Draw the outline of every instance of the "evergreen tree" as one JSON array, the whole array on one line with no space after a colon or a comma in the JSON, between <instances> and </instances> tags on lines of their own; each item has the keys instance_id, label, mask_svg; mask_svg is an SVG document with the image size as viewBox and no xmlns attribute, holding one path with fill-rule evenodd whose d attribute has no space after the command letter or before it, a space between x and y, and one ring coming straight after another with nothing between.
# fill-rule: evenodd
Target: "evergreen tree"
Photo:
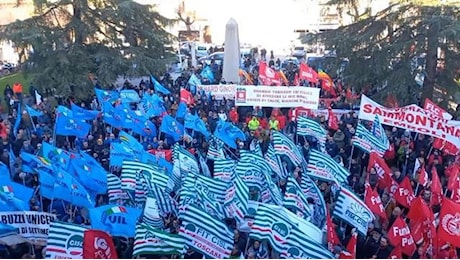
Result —
<instances>
[{"instance_id":1,"label":"evergreen tree","mask_svg":"<svg viewBox=\"0 0 460 260\"><path fill-rule=\"evenodd\" d=\"M99 84L106 85L111 84L120 76L144 76L164 71L169 58L174 54L165 47L172 43L174 37L166 31L165 27L175 22L164 17L156 11L154 5L143 5L131 0L34 0L35 14L30 18L23 21L17 21L2 27L0 33L0 39L13 41L19 52L24 71L34 75L34 84L40 88L55 88L59 94L84 97L92 93L93 83L89 78L89 74L96 76Z\"/></svg>"},{"instance_id":2,"label":"evergreen tree","mask_svg":"<svg viewBox=\"0 0 460 260\"><path fill-rule=\"evenodd\" d=\"M365 88L374 87L378 89L373 98L383 100L391 93L398 97L399 101L406 104L421 101L427 98L443 99L444 107L460 90L460 9L457 4L449 4L448 0L441 5L441 1L422 1L418 0L394 4L374 16L359 20L349 25L318 35L326 45L326 49L335 49L338 58L348 58L349 62L343 74L345 82L359 91Z\"/></svg>"}]
</instances>

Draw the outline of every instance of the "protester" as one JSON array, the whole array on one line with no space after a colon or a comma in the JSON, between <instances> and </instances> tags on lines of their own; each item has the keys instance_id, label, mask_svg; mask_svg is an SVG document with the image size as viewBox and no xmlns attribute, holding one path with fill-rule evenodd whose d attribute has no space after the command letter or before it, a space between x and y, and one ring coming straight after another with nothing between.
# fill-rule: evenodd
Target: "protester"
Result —
<instances>
[{"instance_id":1,"label":"protester","mask_svg":"<svg viewBox=\"0 0 460 260\"><path fill-rule=\"evenodd\" d=\"M459 172L458 147L445 148L447 144L428 136L402 128L382 126L377 120L358 120L358 114L350 108L359 103L358 95L353 95L350 88L344 89L336 78L332 87L324 86L328 76L312 70L322 80L300 78L303 65L285 82L265 82L257 77L260 65L249 59L244 64L250 80L256 85L297 85L321 88L321 106L318 112L299 108L237 107L232 99L218 98L197 88L200 83L220 83L223 68L215 63L208 67L192 68L173 81L168 74L161 80L143 80L136 86L127 81L121 89L96 89L96 96L77 102L67 99L61 100L54 109L54 97L48 96L39 105L18 86L5 88L4 97L10 107L7 119L0 122L2 183L4 194L11 188L15 191L0 197L3 229L0 233L7 234L16 223L4 221L2 217L17 211L38 212L40 217L56 218L49 227L33 226L47 231L48 236L14 230L17 242L0 247L0 256L7 258L34 258L72 256L86 254L90 251L122 258L188 258L219 257L260 259L286 257L290 258L323 257L389 258L394 257L420 258L455 257L460 245L448 239L428 223L441 216L443 194L458 202L457 179ZM312 223L312 230L328 229L324 236L332 246L324 247L313 238L295 239L303 231L291 225L287 241L291 248L283 250L260 229L273 218L283 222L289 213L274 213L268 204L283 206L303 221ZM337 215L344 189L367 205L374 219L364 230ZM104 230L114 245L103 252L86 244L92 233L85 233L90 229ZM216 246L206 245L184 247L182 235L199 231L201 236L217 241ZM376 146L369 150L357 143L358 137ZM318 167L337 167L320 177ZM284 240L282 228L277 228L274 237L280 241ZM250 220L238 218L236 212L242 212L243 207ZM34 242L18 240L22 235L30 239L44 238ZM240 204L241 195L249 198L245 205ZM261 48L261 59L266 60L267 51ZM194 211L197 204L206 210ZM311 177L311 188L304 186ZM61 240L57 234L69 234ZM104 225L107 220L112 221L110 226ZM26 197L25 206L19 202ZM363 206L359 214L366 214ZM407 230L397 234L393 230ZM254 206L251 200L261 203ZM274 60L272 50L269 59Z\"/></svg>"}]
</instances>

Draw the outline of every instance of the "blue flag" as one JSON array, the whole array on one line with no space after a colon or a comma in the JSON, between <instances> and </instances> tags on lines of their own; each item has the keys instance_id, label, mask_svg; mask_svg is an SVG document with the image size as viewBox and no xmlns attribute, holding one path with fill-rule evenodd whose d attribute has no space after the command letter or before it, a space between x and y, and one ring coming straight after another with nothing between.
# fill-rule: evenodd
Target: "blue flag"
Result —
<instances>
[{"instance_id":1,"label":"blue flag","mask_svg":"<svg viewBox=\"0 0 460 260\"><path fill-rule=\"evenodd\" d=\"M56 119L55 132L57 135L70 136L76 136L82 138L87 136L90 130L90 125L84 122L79 119L75 119L71 111L65 107L59 106L56 112Z\"/></svg>"},{"instance_id":2,"label":"blue flag","mask_svg":"<svg viewBox=\"0 0 460 260\"><path fill-rule=\"evenodd\" d=\"M102 102L101 105L103 113L102 112L104 122L116 128L122 128L123 126L123 122L122 118L123 112L121 108L121 106L114 107L110 102Z\"/></svg>"},{"instance_id":3,"label":"blue flag","mask_svg":"<svg viewBox=\"0 0 460 260\"><path fill-rule=\"evenodd\" d=\"M196 115L189 114L185 116L184 126L187 128L192 129L195 131L202 133L207 139L210 137L210 134L206 127L206 126L203 120Z\"/></svg>"},{"instance_id":4,"label":"blue flag","mask_svg":"<svg viewBox=\"0 0 460 260\"><path fill-rule=\"evenodd\" d=\"M125 113L124 117L123 126L124 128L131 129L133 132L142 136L147 136L156 137L157 135L157 130L155 125L147 118L143 116L138 114L134 111L130 109L124 109Z\"/></svg>"},{"instance_id":5,"label":"blue flag","mask_svg":"<svg viewBox=\"0 0 460 260\"><path fill-rule=\"evenodd\" d=\"M27 173L36 173L38 169L39 170L43 170L47 172L52 172L53 168L50 161L48 159L28 153L24 152L20 152L20 156L22 160L22 171L26 172Z\"/></svg>"},{"instance_id":6,"label":"blue flag","mask_svg":"<svg viewBox=\"0 0 460 260\"><path fill-rule=\"evenodd\" d=\"M69 202L76 206L80 207L91 208L95 206L94 198L90 196L88 192L79 182L68 173L62 170L56 173L56 176L47 173L39 170L40 194L45 197L49 199L61 199L65 201Z\"/></svg>"},{"instance_id":7,"label":"blue flag","mask_svg":"<svg viewBox=\"0 0 460 260\"><path fill-rule=\"evenodd\" d=\"M55 146L50 144L46 142L42 142L42 146L40 156L48 160L53 164L58 167L62 167L66 171L69 167L71 156L72 158L71 153L63 149L55 147Z\"/></svg>"},{"instance_id":8,"label":"blue flag","mask_svg":"<svg viewBox=\"0 0 460 260\"><path fill-rule=\"evenodd\" d=\"M245 141L246 140L246 136L244 134L239 128L228 122L225 122L221 120L220 119L213 135L223 141L224 143L230 147L235 149L237 148L236 143L236 139L241 139L239 140Z\"/></svg>"},{"instance_id":9,"label":"blue flag","mask_svg":"<svg viewBox=\"0 0 460 260\"><path fill-rule=\"evenodd\" d=\"M26 110L29 115L29 116L34 117L38 117L43 115L44 114L40 111L38 111L30 107L31 106L26 105Z\"/></svg>"},{"instance_id":10,"label":"blue flag","mask_svg":"<svg viewBox=\"0 0 460 260\"><path fill-rule=\"evenodd\" d=\"M176 114L176 118L184 118L186 115L188 111L187 105L183 102L180 102L178 106L178 108Z\"/></svg>"},{"instance_id":11,"label":"blue flag","mask_svg":"<svg viewBox=\"0 0 460 260\"><path fill-rule=\"evenodd\" d=\"M144 149L143 145L135 138L131 135L127 133L124 131L120 131L119 136L119 138L122 144L124 144L128 147L129 147L135 151L136 151L136 154L140 155Z\"/></svg>"},{"instance_id":12,"label":"blue flag","mask_svg":"<svg viewBox=\"0 0 460 260\"><path fill-rule=\"evenodd\" d=\"M10 188L10 193L16 198L28 203L32 197L35 190L31 188L15 182L8 179L0 179L0 187L3 187L5 189L4 187L8 187Z\"/></svg>"},{"instance_id":13,"label":"blue flag","mask_svg":"<svg viewBox=\"0 0 460 260\"><path fill-rule=\"evenodd\" d=\"M94 110L88 110L76 105L73 103L71 103L71 110L75 118L81 119L84 120L92 120L98 117L101 112Z\"/></svg>"},{"instance_id":14,"label":"blue flag","mask_svg":"<svg viewBox=\"0 0 460 260\"><path fill-rule=\"evenodd\" d=\"M192 74L189 79L188 82L188 84L192 86L196 86L201 85L201 82L199 78L194 74Z\"/></svg>"},{"instance_id":15,"label":"blue flag","mask_svg":"<svg viewBox=\"0 0 460 260\"><path fill-rule=\"evenodd\" d=\"M172 174L173 170L173 164L168 161L163 157L159 157L158 160L158 166L163 167L165 170L166 168L166 173L170 176Z\"/></svg>"},{"instance_id":16,"label":"blue flag","mask_svg":"<svg viewBox=\"0 0 460 260\"><path fill-rule=\"evenodd\" d=\"M140 99L139 95L135 90L129 89L127 90L123 90L120 92L120 96L122 103L136 103L140 101Z\"/></svg>"},{"instance_id":17,"label":"blue flag","mask_svg":"<svg viewBox=\"0 0 460 260\"><path fill-rule=\"evenodd\" d=\"M152 76L150 76L151 82L153 83L155 92L161 93L167 95L171 94L171 92L162 85Z\"/></svg>"},{"instance_id":18,"label":"blue flag","mask_svg":"<svg viewBox=\"0 0 460 260\"><path fill-rule=\"evenodd\" d=\"M119 93L115 91L105 90L104 90L96 88L94 90L99 103L100 104L102 105L102 103L107 102L111 103L119 99Z\"/></svg>"},{"instance_id":19,"label":"blue flag","mask_svg":"<svg viewBox=\"0 0 460 260\"><path fill-rule=\"evenodd\" d=\"M162 119L162 121L160 127L160 131L168 135L169 135L176 141L180 140L181 136L183 136L184 132L184 126L178 122L172 117L168 115L165 115Z\"/></svg>"},{"instance_id":20,"label":"blue flag","mask_svg":"<svg viewBox=\"0 0 460 260\"><path fill-rule=\"evenodd\" d=\"M105 194L107 190L107 174L103 168L98 167L92 168L86 161L81 158L73 158L71 162L71 168L69 171L83 186L85 188L89 191L93 191L97 194Z\"/></svg>"},{"instance_id":21,"label":"blue flag","mask_svg":"<svg viewBox=\"0 0 460 260\"><path fill-rule=\"evenodd\" d=\"M30 210L30 208L28 202L23 201L17 198L11 193L5 192L1 192L0 190L0 210L7 211L26 211Z\"/></svg>"},{"instance_id":22,"label":"blue flag","mask_svg":"<svg viewBox=\"0 0 460 260\"><path fill-rule=\"evenodd\" d=\"M90 209L89 212L91 223L92 230L93 229L103 230L113 236L131 237L129 238L135 237L135 229L136 223L141 214L141 210L139 209L128 207L113 205L106 205L99 207Z\"/></svg>"},{"instance_id":23,"label":"blue flag","mask_svg":"<svg viewBox=\"0 0 460 260\"><path fill-rule=\"evenodd\" d=\"M0 179L10 180L11 178L10 171L8 167L9 166L7 166L2 162L0 162Z\"/></svg>"},{"instance_id":24,"label":"blue flag","mask_svg":"<svg viewBox=\"0 0 460 260\"><path fill-rule=\"evenodd\" d=\"M166 113L166 110L164 106L164 102L158 95L154 94L150 95L147 93L145 93L142 99L142 101L139 105L140 110L143 112L146 117L149 117L160 116Z\"/></svg>"},{"instance_id":25,"label":"blue flag","mask_svg":"<svg viewBox=\"0 0 460 260\"><path fill-rule=\"evenodd\" d=\"M213 73L210 67L211 66L206 66L202 71L200 74L202 77L208 79L212 84L215 80L215 78Z\"/></svg>"},{"instance_id":26,"label":"blue flag","mask_svg":"<svg viewBox=\"0 0 460 260\"><path fill-rule=\"evenodd\" d=\"M22 106L23 106L22 102L19 102L17 110L17 115L15 123L13 129L14 136L16 136L20 125L21 124L22 116Z\"/></svg>"},{"instance_id":27,"label":"blue flag","mask_svg":"<svg viewBox=\"0 0 460 260\"><path fill-rule=\"evenodd\" d=\"M135 155L137 154L128 146L122 143L111 143L110 156L110 166L119 167L123 166L122 165L124 160L137 160L139 159L139 155Z\"/></svg>"}]
</instances>

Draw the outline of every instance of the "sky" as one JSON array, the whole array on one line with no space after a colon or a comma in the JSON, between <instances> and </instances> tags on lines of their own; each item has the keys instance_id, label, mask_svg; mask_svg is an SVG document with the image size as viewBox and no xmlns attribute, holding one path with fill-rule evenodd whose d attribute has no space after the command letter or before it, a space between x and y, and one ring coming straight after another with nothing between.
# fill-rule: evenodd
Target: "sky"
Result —
<instances>
[{"instance_id":1,"label":"sky","mask_svg":"<svg viewBox=\"0 0 460 260\"><path fill-rule=\"evenodd\" d=\"M193 25L197 29L202 28L205 24L209 24L211 28L213 40L216 44L223 44L225 37L225 26L230 18L234 18L238 24L240 42L252 44L254 46L261 45L266 48L271 49L277 49L285 47L290 48L291 41L295 40L297 36L293 31L307 26L308 18L312 19L315 14L314 4L309 6L311 10L307 12L308 2L315 2L311 0L185 0L185 10L195 10L198 17L207 19L207 22L200 22ZM141 3L156 3L159 9L160 13L168 17L173 17L178 6L182 0L135 0Z\"/></svg>"}]
</instances>

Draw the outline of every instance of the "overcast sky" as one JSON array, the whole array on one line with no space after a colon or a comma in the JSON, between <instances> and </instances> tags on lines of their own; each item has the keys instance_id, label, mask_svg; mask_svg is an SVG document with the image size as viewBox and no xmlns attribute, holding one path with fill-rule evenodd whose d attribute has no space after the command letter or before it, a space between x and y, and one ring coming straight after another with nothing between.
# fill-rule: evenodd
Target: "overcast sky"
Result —
<instances>
[{"instance_id":1,"label":"overcast sky","mask_svg":"<svg viewBox=\"0 0 460 260\"><path fill-rule=\"evenodd\" d=\"M202 26L206 23L210 25L214 42L220 44L224 42L225 34L225 26L230 18L234 18L237 22L239 26L240 38L240 43L249 43L255 45L262 45L268 48L272 48L289 47L291 40L295 39L296 35L293 30L300 27L306 27L309 16L311 20L314 14L314 5L310 5L309 15L307 14L306 5L309 0L185 0L185 10L195 10L198 17L207 19L208 21L194 24L195 28ZM160 12L166 16L173 16L181 0L136 0L142 3L156 3L159 8Z\"/></svg>"}]
</instances>

